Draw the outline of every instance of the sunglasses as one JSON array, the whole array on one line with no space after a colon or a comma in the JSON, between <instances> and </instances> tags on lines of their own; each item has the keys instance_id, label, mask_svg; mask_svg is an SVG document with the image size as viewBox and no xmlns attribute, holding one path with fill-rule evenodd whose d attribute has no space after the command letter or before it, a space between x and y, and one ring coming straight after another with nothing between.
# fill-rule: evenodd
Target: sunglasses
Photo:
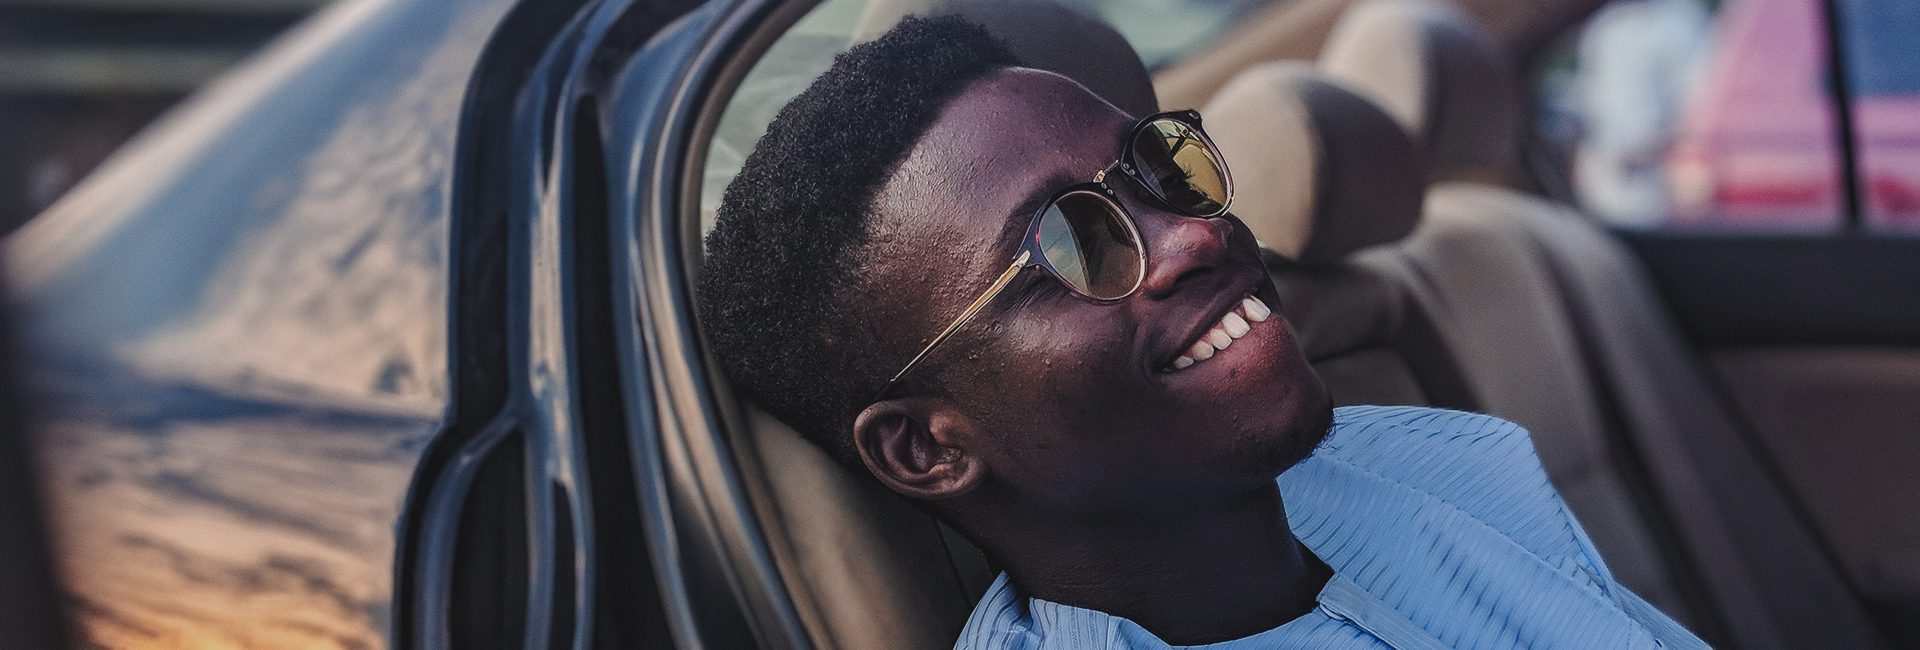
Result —
<instances>
[{"instance_id":1,"label":"sunglasses","mask_svg":"<svg viewBox=\"0 0 1920 650\"><path fill-rule=\"evenodd\" d=\"M1137 292L1146 275L1147 255L1135 217L1119 202L1106 179L1115 169L1145 190L1149 196L1173 210L1193 217L1213 218L1225 215L1233 197L1232 180L1221 154L1201 128L1199 113L1190 110L1161 113L1141 119L1126 136L1119 159L1095 173L1091 182L1073 184L1056 192L1032 217L1012 263L991 285L884 385L877 397L885 394L942 343L950 338L997 297L1021 272L1037 266L1074 293L1097 303L1114 303Z\"/></svg>"}]
</instances>

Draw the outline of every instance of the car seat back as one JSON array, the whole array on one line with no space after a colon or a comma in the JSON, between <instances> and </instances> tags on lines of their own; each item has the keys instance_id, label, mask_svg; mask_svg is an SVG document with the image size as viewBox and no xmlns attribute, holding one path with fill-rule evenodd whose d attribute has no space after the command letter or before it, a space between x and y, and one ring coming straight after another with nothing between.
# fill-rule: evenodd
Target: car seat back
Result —
<instances>
[{"instance_id":1,"label":"car seat back","mask_svg":"<svg viewBox=\"0 0 1920 650\"><path fill-rule=\"evenodd\" d=\"M1426 176L1418 148L1384 111L1320 76L1310 65L1297 61L1258 65L1237 75L1202 111L1206 127L1232 167L1238 192L1232 211L1248 225L1269 252L1269 270L1282 297L1277 309L1293 326L1306 353L1337 403L1425 404L1467 409L1476 406L1429 316L1404 288L1382 275L1350 262L1356 252L1400 240L1416 223Z\"/></svg>"},{"instance_id":2,"label":"car seat back","mask_svg":"<svg viewBox=\"0 0 1920 650\"><path fill-rule=\"evenodd\" d=\"M746 408L747 425L735 435L748 490L788 592L816 646L826 648L873 649L946 647L956 639L969 612L992 578L978 549L929 514L909 503L863 473L840 465L792 428L756 408Z\"/></svg>"},{"instance_id":3,"label":"car seat back","mask_svg":"<svg viewBox=\"0 0 1920 650\"><path fill-rule=\"evenodd\" d=\"M1320 68L1330 77L1380 105L1405 126L1426 156L1434 182L1469 178L1506 177L1518 161L1520 110L1517 79L1503 50L1473 18L1445 0L1370 0L1356 3L1343 14L1330 33L1319 60Z\"/></svg>"},{"instance_id":4,"label":"car seat back","mask_svg":"<svg viewBox=\"0 0 1920 650\"><path fill-rule=\"evenodd\" d=\"M1672 577L1675 571L1649 523L1649 495L1636 495L1609 442L1605 419L1560 290L1527 231L1515 221L1496 219L1457 198L1461 192L1485 192L1486 184L1458 179L1498 177L1510 171L1517 157L1517 97L1511 71L1490 39L1464 14L1440 2L1390 0L1355 4L1335 27L1319 63L1328 75L1385 106L1420 143L1436 181L1428 191L1422 223L1401 247L1369 256L1363 263L1401 279L1440 320L1443 339L1458 353L1462 372L1488 412L1527 426L1547 471L1622 583L1686 623L1694 617Z\"/></svg>"},{"instance_id":5,"label":"car seat back","mask_svg":"<svg viewBox=\"0 0 1920 650\"><path fill-rule=\"evenodd\" d=\"M1847 647L1875 646L1857 604L1739 433L1733 416L1706 386L1704 376L1632 258L1617 241L1569 209L1497 184L1515 174L1520 128L1516 80L1492 41L1471 19L1446 3L1430 0L1368 0L1354 6L1333 32L1320 63L1326 72L1388 106L1425 147L1434 179L1422 224L1401 248L1362 261L1397 277L1439 316L1444 338L1459 352L1464 373L1490 412L1526 425L1554 482L1621 582L1710 638L1748 647L1819 645L1820 636L1839 628Z\"/></svg>"}]
</instances>

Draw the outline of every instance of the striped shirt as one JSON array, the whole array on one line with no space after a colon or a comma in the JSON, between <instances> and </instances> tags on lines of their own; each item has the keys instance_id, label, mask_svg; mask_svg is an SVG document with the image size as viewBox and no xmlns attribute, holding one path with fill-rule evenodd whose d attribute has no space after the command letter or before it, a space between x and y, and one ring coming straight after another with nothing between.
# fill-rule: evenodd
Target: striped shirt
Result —
<instances>
[{"instance_id":1,"label":"striped shirt","mask_svg":"<svg viewBox=\"0 0 1920 650\"><path fill-rule=\"evenodd\" d=\"M1240 639L1197 647L1225 649L1278 648L1704 648L1705 644L1617 582L1547 479L1524 428L1489 416L1421 407L1339 407L1327 440L1310 457L1278 477L1289 522L1301 542L1334 570L1313 611L1278 627ZM1172 648L1128 619L1020 595L1002 573L975 608L955 647L962 650Z\"/></svg>"}]
</instances>

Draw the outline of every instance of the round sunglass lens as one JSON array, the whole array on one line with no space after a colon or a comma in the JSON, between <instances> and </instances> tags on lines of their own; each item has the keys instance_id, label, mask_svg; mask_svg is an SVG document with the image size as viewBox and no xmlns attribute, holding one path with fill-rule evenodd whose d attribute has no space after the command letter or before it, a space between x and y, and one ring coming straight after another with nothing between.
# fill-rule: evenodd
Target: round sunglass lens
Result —
<instances>
[{"instance_id":1,"label":"round sunglass lens","mask_svg":"<svg viewBox=\"0 0 1920 650\"><path fill-rule=\"evenodd\" d=\"M1158 119L1140 130L1133 144L1133 164L1150 189L1160 198L1175 208L1197 216L1216 216L1224 212L1230 198L1226 169L1218 154L1194 127L1173 119Z\"/></svg>"},{"instance_id":2,"label":"round sunglass lens","mask_svg":"<svg viewBox=\"0 0 1920 650\"><path fill-rule=\"evenodd\" d=\"M1038 235L1044 263L1075 290L1094 299L1108 300L1120 298L1131 292L1139 282L1142 266L1139 244L1125 217L1112 202L1092 192L1073 192L1056 199L1042 214Z\"/></svg>"}]
</instances>

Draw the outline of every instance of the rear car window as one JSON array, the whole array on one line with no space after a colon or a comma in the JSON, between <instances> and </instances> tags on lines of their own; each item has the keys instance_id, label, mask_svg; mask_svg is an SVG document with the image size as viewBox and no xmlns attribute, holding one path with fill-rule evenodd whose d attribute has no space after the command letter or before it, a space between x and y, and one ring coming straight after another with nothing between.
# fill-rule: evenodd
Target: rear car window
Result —
<instances>
[{"instance_id":1,"label":"rear car window","mask_svg":"<svg viewBox=\"0 0 1920 650\"><path fill-rule=\"evenodd\" d=\"M1909 96L1920 95L1920 4L1909 0L1856 0L1841 3L1842 35L1847 42L1848 65L1853 82L1852 89L1856 97Z\"/></svg>"},{"instance_id":2,"label":"rear car window","mask_svg":"<svg viewBox=\"0 0 1920 650\"><path fill-rule=\"evenodd\" d=\"M1840 37L1846 42L1845 59L1852 96L1849 103L1856 149L1855 177L1860 198L1860 221L1867 229L1920 231L1920 3L1913 0L1840 0Z\"/></svg>"},{"instance_id":3,"label":"rear car window","mask_svg":"<svg viewBox=\"0 0 1920 650\"><path fill-rule=\"evenodd\" d=\"M1778 229L1818 229L1836 226L1841 205L1833 104L1823 90L1825 32L1820 26L1819 0L1728 0L1715 6L1699 0L1628 0L1607 4L1569 37L1540 80L1546 135L1560 150L1576 197L1589 212L1616 225L1634 227Z\"/></svg>"},{"instance_id":4,"label":"rear car window","mask_svg":"<svg viewBox=\"0 0 1920 650\"><path fill-rule=\"evenodd\" d=\"M1536 79L1542 132L1564 169L1574 197L1589 212L1614 225L1633 228L1824 231L1855 222L1881 228L1920 226L1920 65L1920 5L1907 0L1840 0L1840 30L1850 95L1845 115L1838 114L1825 0L1616 0L1603 7L1551 52ZM1855 154L1851 169L1845 154L1848 121Z\"/></svg>"}]
</instances>

